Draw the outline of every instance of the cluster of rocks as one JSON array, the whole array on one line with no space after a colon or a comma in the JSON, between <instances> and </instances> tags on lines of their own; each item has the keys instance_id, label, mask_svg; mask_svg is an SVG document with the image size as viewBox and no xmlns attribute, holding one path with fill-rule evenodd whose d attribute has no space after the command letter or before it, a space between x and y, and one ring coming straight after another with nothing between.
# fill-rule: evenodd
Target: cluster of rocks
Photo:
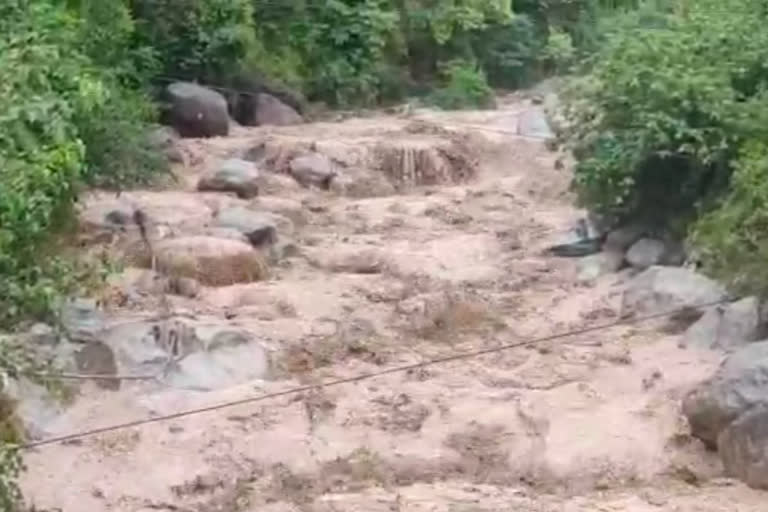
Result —
<instances>
[{"instance_id":1,"label":"cluster of rocks","mask_svg":"<svg viewBox=\"0 0 768 512\"><path fill-rule=\"evenodd\" d=\"M118 390L125 378L146 377L147 382L156 382L179 389L206 391L225 388L256 379L268 378L270 369L269 352L263 340L256 339L248 331L231 326L223 319L212 318L188 319L184 318L156 319L149 317L110 317L91 299L73 299L65 302L60 309L60 330L39 323L19 337L19 341L36 352L39 358L52 362L54 370L92 377L95 384L106 390ZM45 437L47 428L63 413L64 404L33 378L21 378L8 381L4 392L17 402L17 412L31 438Z\"/></svg>"},{"instance_id":2,"label":"cluster of rocks","mask_svg":"<svg viewBox=\"0 0 768 512\"><path fill-rule=\"evenodd\" d=\"M768 343L764 307L756 296L733 300L722 285L683 265L686 256L680 243L648 236L649 232L638 226L625 227L604 234L590 222L582 221L569 239L549 250L560 256L579 257L580 279L586 282L628 266L631 270L622 298L622 314L646 316L686 310L691 314L670 317L669 322L684 322L679 341L680 348L725 351L726 358L713 376L693 389L683 399L682 410L690 425L692 435L702 441L706 447L718 451L727 475L740 479L752 487L768 489Z\"/></svg>"},{"instance_id":3,"label":"cluster of rocks","mask_svg":"<svg viewBox=\"0 0 768 512\"><path fill-rule=\"evenodd\" d=\"M170 125L183 137L202 137L225 136L229 134L232 117L243 125L275 125L279 126L301 124L303 120L300 114L293 108L274 96L265 92L238 92L236 101L230 101L220 92L194 83L184 82L177 82L169 85L165 91L165 101L167 108L163 113L164 124Z\"/></svg>"},{"instance_id":4,"label":"cluster of rocks","mask_svg":"<svg viewBox=\"0 0 768 512\"><path fill-rule=\"evenodd\" d=\"M653 266L680 266L685 262L686 256L682 243L669 237L655 237L649 229L639 224L626 226L606 232L596 223L583 219L564 242L550 248L554 254L562 256L581 257L579 264L579 280L587 282L617 271L626 266L639 270L644 270Z\"/></svg>"}]
</instances>

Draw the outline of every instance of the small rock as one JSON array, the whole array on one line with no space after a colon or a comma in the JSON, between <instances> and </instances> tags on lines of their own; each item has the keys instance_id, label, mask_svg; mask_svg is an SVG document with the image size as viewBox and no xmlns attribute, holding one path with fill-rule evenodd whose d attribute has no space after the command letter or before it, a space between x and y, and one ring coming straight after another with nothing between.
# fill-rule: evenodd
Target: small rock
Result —
<instances>
[{"instance_id":1,"label":"small rock","mask_svg":"<svg viewBox=\"0 0 768 512\"><path fill-rule=\"evenodd\" d=\"M690 425L692 435L701 440L710 448L714 448L721 433L733 421L757 405L768 405L768 340L747 345L735 352L726 359L713 376L688 393L683 400L682 409Z\"/></svg>"},{"instance_id":2,"label":"small rock","mask_svg":"<svg viewBox=\"0 0 768 512\"><path fill-rule=\"evenodd\" d=\"M257 99L256 121L258 125L272 125L281 126L294 125L303 123L302 117L291 107L285 104L274 96L264 93L259 93Z\"/></svg>"},{"instance_id":3,"label":"small rock","mask_svg":"<svg viewBox=\"0 0 768 512\"><path fill-rule=\"evenodd\" d=\"M62 325L69 339L76 342L87 342L97 339L97 334L104 328L104 320L102 312L98 308L94 299L81 299L66 300L62 306L60 312L60 317Z\"/></svg>"},{"instance_id":4,"label":"small rock","mask_svg":"<svg viewBox=\"0 0 768 512\"><path fill-rule=\"evenodd\" d=\"M705 349L733 349L758 340L760 324L760 308L758 299L749 297L731 304L721 305L708 309L702 317L687 330L681 342L681 346Z\"/></svg>"},{"instance_id":5,"label":"small rock","mask_svg":"<svg viewBox=\"0 0 768 512\"><path fill-rule=\"evenodd\" d=\"M740 416L727 427L718 437L718 451L721 457L727 475L741 480L751 487L758 489L768 489L768 405L760 404Z\"/></svg>"},{"instance_id":6,"label":"small rock","mask_svg":"<svg viewBox=\"0 0 768 512\"><path fill-rule=\"evenodd\" d=\"M26 335L27 342L38 346L46 346L50 347L59 344L59 337L53 327L43 323L35 323L29 330Z\"/></svg>"},{"instance_id":7,"label":"small rock","mask_svg":"<svg viewBox=\"0 0 768 512\"><path fill-rule=\"evenodd\" d=\"M254 247L258 247L264 245L274 244L277 240L277 224L275 215L267 213L258 212L242 207L233 207L220 211L217 217L217 223L220 227L236 229L244 235ZM291 224L287 219L283 219L285 223Z\"/></svg>"},{"instance_id":8,"label":"small rock","mask_svg":"<svg viewBox=\"0 0 768 512\"><path fill-rule=\"evenodd\" d=\"M592 281L601 277L615 272L619 270L623 262L623 255L619 253L607 251L587 256L579 260L577 264L578 268L577 279L582 282L587 282Z\"/></svg>"},{"instance_id":9,"label":"small rock","mask_svg":"<svg viewBox=\"0 0 768 512\"><path fill-rule=\"evenodd\" d=\"M158 273L151 270L144 270L137 278L134 284L134 289L141 294L156 295L167 293L170 287L168 278Z\"/></svg>"},{"instance_id":10,"label":"small rock","mask_svg":"<svg viewBox=\"0 0 768 512\"><path fill-rule=\"evenodd\" d=\"M249 244L233 240L201 236L191 236L160 241L155 250L158 267L165 273L173 277L189 277L197 280L202 284L212 286L224 286L239 283L258 281L266 278L268 274L265 258Z\"/></svg>"},{"instance_id":11,"label":"small rock","mask_svg":"<svg viewBox=\"0 0 768 512\"><path fill-rule=\"evenodd\" d=\"M723 286L712 280L689 269L673 267L652 266L629 281L622 297L622 314L632 313L642 315L650 315L688 307L694 307L723 300L728 296Z\"/></svg>"},{"instance_id":12,"label":"small rock","mask_svg":"<svg viewBox=\"0 0 768 512\"><path fill-rule=\"evenodd\" d=\"M645 227L638 224L634 224L630 225L624 226L610 232L606 237L603 248L619 252L623 252L627 250L645 235L647 231Z\"/></svg>"},{"instance_id":13,"label":"small rock","mask_svg":"<svg viewBox=\"0 0 768 512\"><path fill-rule=\"evenodd\" d=\"M185 277L179 277L170 280L169 287L170 293L189 298L195 298L199 296L201 289L201 285L196 279Z\"/></svg>"},{"instance_id":14,"label":"small rock","mask_svg":"<svg viewBox=\"0 0 768 512\"><path fill-rule=\"evenodd\" d=\"M109 346L102 342L94 341L88 343L74 354L77 366L79 372L86 375L117 375L117 366L114 354ZM120 381L116 379L95 379L94 382L101 388L112 390L118 390L120 387Z\"/></svg>"},{"instance_id":15,"label":"small rock","mask_svg":"<svg viewBox=\"0 0 768 512\"><path fill-rule=\"evenodd\" d=\"M105 215L105 220L107 224L122 227L131 224L133 221L133 215L125 210L112 210Z\"/></svg>"},{"instance_id":16,"label":"small rock","mask_svg":"<svg viewBox=\"0 0 768 512\"><path fill-rule=\"evenodd\" d=\"M225 136L229 134L229 119L227 103L224 97L216 91L189 82L177 82L168 86L166 90L166 98L171 106L164 116L165 121L174 127L182 137L202 137Z\"/></svg>"},{"instance_id":17,"label":"small rock","mask_svg":"<svg viewBox=\"0 0 768 512\"><path fill-rule=\"evenodd\" d=\"M221 163L219 168L201 177L197 187L199 191L226 192L232 192L242 199L249 199L257 196L259 192L260 180L260 174L258 169L254 163L238 159L230 159Z\"/></svg>"},{"instance_id":18,"label":"small rock","mask_svg":"<svg viewBox=\"0 0 768 512\"><path fill-rule=\"evenodd\" d=\"M271 258L272 262L277 263L284 260L297 257L301 255L301 250L295 241L281 237L276 244L273 245L271 249Z\"/></svg>"},{"instance_id":19,"label":"small rock","mask_svg":"<svg viewBox=\"0 0 768 512\"><path fill-rule=\"evenodd\" d=\"M290 172L294 179L303 186L307 187L311 185L317 186L325 190L329 190L331 182L336 175L333 169L333 165L329 158L324 155L317 153L312 153L294 158L290 163Z\"/></svg>"},{"instance_id":20,"label":"small rock","mask_svg":"<svg viewBox=\"0 0 768 512\"><path fill-rule=\"evenodd\" d=\"M380 250L369 249L344 248L322 254L315 253L309 255L312 262L319 267L333 272L344 273L367 274L377 274L382 272L385 268L387 264L387 260Z\"/></svg>"},{"instance_id":21,"label":"small rock","mask_svg":"<svg viewBox=\"0 0 768 512\"><path fill-rule=\"evenodd\" d=\"M627 262L632 266L643 270L660 263L665 253L666 248L664 243L659 240L648 238L642 238L631 246L626 255Z\"/></svg>"}]
</instances>

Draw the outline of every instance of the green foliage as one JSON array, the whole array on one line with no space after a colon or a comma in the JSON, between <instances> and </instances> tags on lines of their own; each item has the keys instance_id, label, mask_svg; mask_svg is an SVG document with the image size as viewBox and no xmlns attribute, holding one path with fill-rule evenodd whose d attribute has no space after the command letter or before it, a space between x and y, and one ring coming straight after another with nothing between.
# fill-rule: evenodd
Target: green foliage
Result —
<instances>
[{"instance_id":1,"label":"green foliage","mask_svg":"<svg viewBox=\"0 0 768 512\"><path fill-rule=\"evenodd\" d=\"M445 109L478 108L491 108L494 104L494 96L493 91L488 84L484 72L475 65L464 61L458 60L447 63L444 68L444 73L446 77L446 84L434 92L430 98L433 103Z\"/></svg>"},{"instance_id":2,"label":"green foliage","mask_svg":"<svg viewBox=\"0 0 768 512\"><path fill-rule=\"evenodd\" d=\"M555 72L567 72L574 63L576 56L576 50L573 44L572 37L565 31L558 29L553 29L550 33L545 47L543 51L543 59L549 63Z\"/></svg>"},{"instance_id":3,"label":"green foliage","mask_svg":"<svg viewBox=\"0 0 768 512\"><path fill-rule=\"evenodd\" d=\"M719 207L707 213L697 222L691 235L691 242L698 249L705 271L728 282L739 292L764 296L768 294L768 202L768 146L761 142L751 142L744 145L741 157L736 163L729 190Z\"/></svg>"},{"instance_id":4,"label":"green foliage","mask_svg":"<svg viewBox=\"0 0 768 512\"><path fill-rule=\"evenodd\" d=\"M525 86L533 82L539 75L538 65L543 51L543 43L535 24L530 16L523 14L518 14L509 23L493 25L484 30L472 32L472 48L482 68L486 71L489 81L502 87L517 88Z\"/></svg>"},{"instance_id":5,"label":"green foliage","mask_svg":"<svg viewBox=\"0 0 768 512\"><path fill-rule=\"evenodd\" d=\"M42 1L17 0L0 7L0 80L3 88L0 103L0 177L4 192L0 196L0 326L7 326L22 316L43 314L56 294L74 285L79 276L63 271L62 262L45 258L43 248L49 244L51 235L66 224L80 180L98 184L122 184L144 180L164 164L148 148L143 131L143 121L149 117L146 101L122 86L114 73L99 68L81 51L83 34L89 33L80 19L57 5Z\"/></svg>"},{"instance_id":6,"label":"green foliage","mask_svg":"<svg viewBox=\"0 0 768 512\"><path fill-rule=\"evenodd\" d=\"M584 205L618 216L643 216L660 222L672 215L690 215L696 205L717 196L727 185L733 159L743 141L760 136L764 130L760 115L763 97L756 93L765 82L765 62L768 34L761 28L766 20L753 0L738 0L725 13L712 1L697 2L689 11L664 14L664 23L652 30L647 29L638 14L619 31L610 34L589 75L575 82L566 96L571 130L568 134L578 162L574 185Z\"/></svg>"},{"instance_id":7,"label":"green foliage","mask_svg":"<svg viewBox=\"0 0 768 512\"><path fill-rule=\"evenodd\" d=\"M137 36L141 43L153 49L163 74L175 77L186 77L211 80L225 76L237 68L256 43L253 27L253 11L250 0L135 0L130 4L135 18Z\"/></svg>"}]
</instances>

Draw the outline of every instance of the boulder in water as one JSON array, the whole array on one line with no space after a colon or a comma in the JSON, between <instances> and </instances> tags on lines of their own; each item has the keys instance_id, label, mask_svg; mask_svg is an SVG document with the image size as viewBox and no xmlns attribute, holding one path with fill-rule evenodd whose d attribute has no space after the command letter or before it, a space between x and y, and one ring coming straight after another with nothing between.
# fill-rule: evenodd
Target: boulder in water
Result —
<instances>
[{"instance_id":1,"label":"boulder in water","mask_svg":"<svg viewBox=\"0 0 768 512\"><path fill-rule=\"evenodd\" d=\"M294 125L303 123L302 117L292 108L270 94L261 93L257 95L256 116L256 123L263 126L268 125L283 126Z\"/></svg>"},{"instance_id":2,"label":"boulder in water","mask_svg":"<svg viewBox=\"0 0 768 512\"><path fill-rule=\"evenodd\" d=\"M635 277L629 282L622 298L622 312L643 315L657 314L678 309L694 307L705 305L714 306L716 302L725 300L727 296L725 288L718 283L689 269L673 267L652 266Z\"/></svg>"},{"instance_id":3,"label":"boulder in water","mask_svg":"<svg viewBox=\"0 0 768 512\"><path fill-rule=\"evenodd\" d=\"M257 196L259 192L260 182L260 173L257 166L253 162L237 159L228 159L223 162L215 169L209 172L200 178L197 187L199 191L224 192L231 192L243 199L249 199Z\"/></svg>"},{"instance_id":4,"label":"boulder in water","mask_svg":"<svg viewBox=\"0 0 768 512\"><path fill-rule=\"evenodd\" d=\"M177 82L168 86L166 90L167 101L170 105L164 117L167 124L172 125L182 137L202 137L225 136L229 134L229 117L226 99L218 92L193 83L185 82Z\"/></svg>"}]
</instances>

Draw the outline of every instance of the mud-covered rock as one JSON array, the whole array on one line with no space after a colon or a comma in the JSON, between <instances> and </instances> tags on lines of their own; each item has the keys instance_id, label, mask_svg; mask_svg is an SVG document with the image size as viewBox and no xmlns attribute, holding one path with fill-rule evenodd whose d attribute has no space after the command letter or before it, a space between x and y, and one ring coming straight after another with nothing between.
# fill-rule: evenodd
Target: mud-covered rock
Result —
<instances>
[{"instance_id":1,"label":"mud-covered rock","mask_svg":"<svg viewBox=\"0 0 768 512\"><path fill-rule=\"evenodd\" d=\"M626 251L646 234L647 230L645 227L639 224L629 224L631 225L622 226L613 230L607 234L604 244L605 249L621 252Z\"/></svg>"},{"instance_id":2,"label":"mud-covered rock","mask_svg":"<svg viewBox=\"0 0 768 512\"><path fill-rule=\"evenodd\" d=\"M108 345L99 341L91 341L75 352L74 355L79 374L87 375L112 376L118 373L117 365L114 353ZM93 380L97 385L105 389L116 390L120 388L121 381L115 379L101 378Z\"/></svg>"},{"instance_id":3,"label":"mud-covered rock","mask_svg":"<svg viewBox=\"0 0 768 512\"><path fill-rule=\"evenodd\" d=\"M183 82L177 82L168 86L166 90L166 98L171 107L164 114L164 121L174 127L182 137L202 137L225 136L229 134L229 120L228 109L226 100L220 93L193 83Z\"/></svg>"},{"instance_id":4,"label":"mud-covered rock","mask_svg":"<svg viewBox=\"0 0 768 512\"><path fill-rule=\"evenodd\" d=\"M99 309L95 300L82 298L77 298L64 301L60 309L60 318L61 324L69 340L76 342L86 342L93 341L98 339L98 335L104 326L104 317L103 312Z\"/></svg>"},{"instance_id":5,"label":"mud-covered rock","mask_svg":"<svg viewBox=\"0 0 768 512\"><path fill-rule=\"evenodd\" d=\"M683 401L682 409L690 425L692 435L700 439L711 448L716 447L719 436L732 422L757 405L768 405L768 340L748 345L729 356L712 377L698 386L687 394Z\"/></svg>"},{"instance_id":6,"label":"mud-covered rock","mask_svg":"<svg viewBox=\"0 0 768 512\"><path fill-rule=\"evenodd\" d=\"M741 480L751 487L761 489L768 489L768 406L761 404L744 413L723 430L718 439L718 451L722 460L725 471L727 475Z\"/></svg>"},{"instance_id":7,"label":"mud-covered rock","mask_svg":"<svg viewBox=\"0 0 768 512\"><path fill-rule=\"evenodd\" d=\"M643 315L656 314L673 310L704 305L711 305L715 302L724 300L727 296L725 288L716 282L689 269L673 267L652 266L629 281L622 297L622 311L626 314L633 313Z\"/></svg>"},{"instance_id":8,"label":"mud-covered rock","mask_svg":"<svg viewBox=\"0 0 768 512\"><path fill-rule=\"evenodd\" d=\"M292 108L270 94L260 93L257 97L257 101L255 118L257 125L272 125L281 126L294 125L303 123L302 117Z\"/></svg>"},{"instance_id":9,"label":"mud-covered rock","mask_svg":"<svg viewBox=\"0 0 768 512\"><path fill-rule=\"evenodd\" d=\"M659 264L662 260L666 251L665 243L657 239L649 238L641 238L630 247L626 254L626 260L632 266L639 269L646 269L652 266Z\"/></svg>"},{"instance_id":10,"label":"mud-covered rock","mask_svg":"<svg viewBox=\"0 0 768 512\"><path fill-rule=\"evenodd\" d=\"M708 309L701 318L687 329L681 342L681 346L708 349L735 349L747 344L758 340L760 334L760 305L758 299L754 297L748 297L730 304L726 304Z\"/></svg>"},{"instance_id":11,"label":"mud-covered rock","mask_svg":"<svg viewBox=\"0 0 768 512\"><path fill-rule=\"evenodd\" d=\"M253 246L258 247L265 245L273 244L277 241L278 235L277 224L273 215L267 213L254 211L247 208L239 207L234 207L221 210L217 216L217 223L219 227L235 229L244 235Z\"/></svg>"},{"instance_id":12,"label":"mud-covered rock","mask_svg":"<svg viewBox=\"0 0 768 512\"><path fill-rule=\"evenodd\" d=\"M314 185L326 190L330 188L331 182L336 175L331 160L325 155L318 153L311 153L294 158L289 165L291 176L299 183L304 186L309 186Z\"/></svg>"},{"instance_id":13,"label":"mud-covered rock","mask_svg":"<svg viewBox=\"0 0 768 512\"><path fill-rule=\"evenodd\" d=\"M264 256L247 243L235 240L201 236L189 236L160 241L155 249L158 268L172 277L187 277L195 279L202 284L212 286L223 286L238 283L257 281L266 278L268 271Z\"/></svg>"},{"instance_id":14,"label":"mud-covered rock","mask_svg":"<svg viewBox=\"0 0 768 512\"><path fill-rule=\"evenodd\" d=\"M223 328L219 326L214 328L212 334L205 333L205 329L199 329L198 334L203 342L203 350L190 354L180 360L176 366L168 376L166 382L175 387L205 391L230 387L252 380L265 378L269 371L269 356L267 350L247 333Z\"/></svg>"},{"instance_id":15,"label":"mud-covered rock","mask_svg":"<svg viewBox=\"0 0 768 512\"><path fill-rule=\"evenodd\" d=\"M252 162L239 159L228 159L223 162L215 169L207 173L199 179L197 187L199 191L224 192L231 192L243 199L249 199L255 197L259 194L260 180L260 173L258 167Z\"/></svg>"},{"instance_id":16,"label":"mud-covered rock","mask_svg":"<svg viewBox=\"0 0 768 512\"><path fill-rule=\"evenodd\" d=\"M588 282L617 271L621 268L623 261L623 254L611 251L604 251L599 253L587 256L579 260L577 264L578 270L577 279L582 282Z\"/></svg>"},{"instance_id":17,"label":"mud-covered rock","mask_svg":"<svg viewBox=\"0 0 768 512\"><path fill-rule=\"evenodd\" d=\"M327 251L310 251L308 255L310 262L318 267L332 272L343 273L366 274L377 274L383 272L387 267L389 260L382 251L371 248L344 247L340 247L335 249Z\"/></svg>"}]
</instances>

